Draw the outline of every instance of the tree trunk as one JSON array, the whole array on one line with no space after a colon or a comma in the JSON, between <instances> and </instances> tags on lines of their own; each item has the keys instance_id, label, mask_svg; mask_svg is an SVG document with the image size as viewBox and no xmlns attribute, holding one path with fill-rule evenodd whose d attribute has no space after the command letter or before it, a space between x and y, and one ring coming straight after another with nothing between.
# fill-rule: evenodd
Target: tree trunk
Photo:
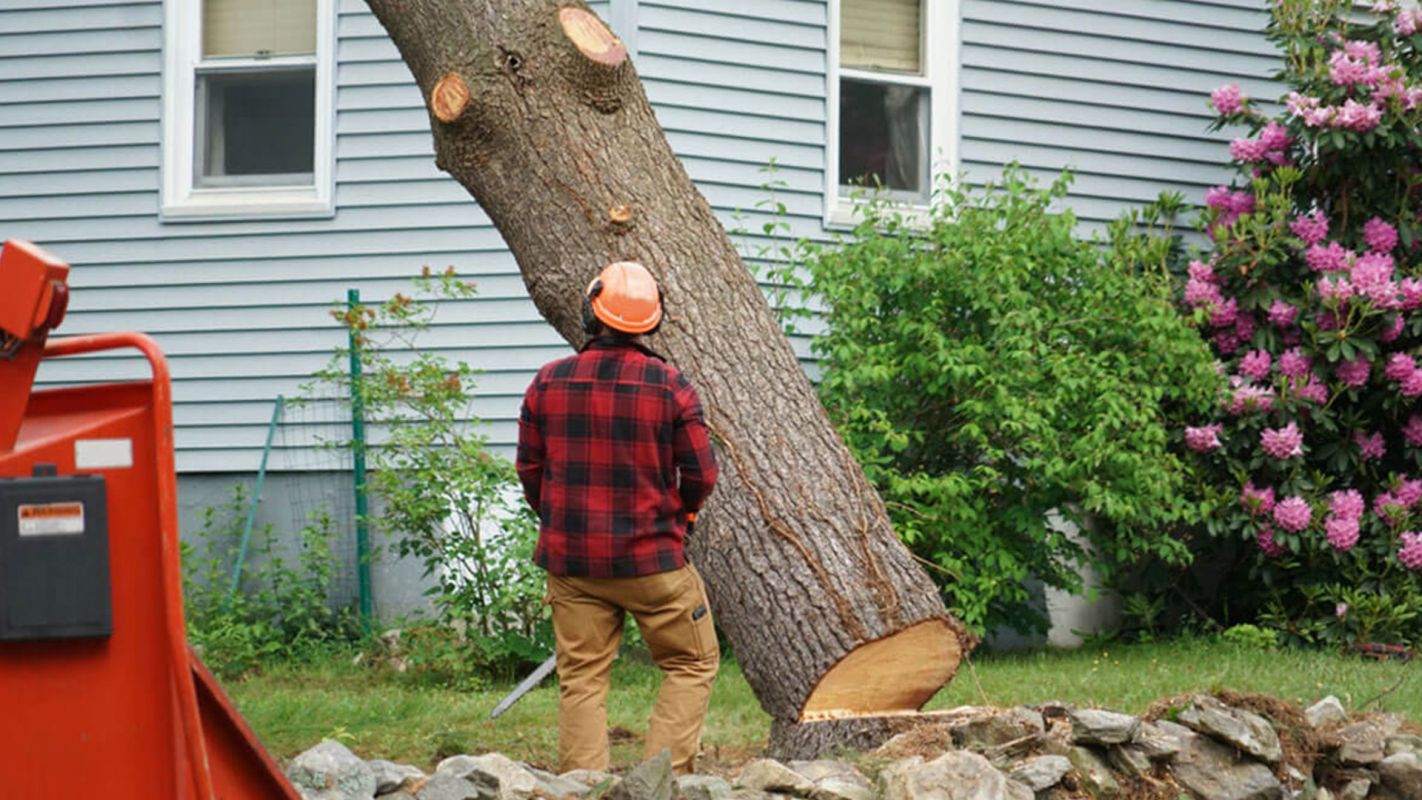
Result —
<instances>
[{"instance_id":1,"label":"tree trunk","mask_svg":"<svg viewBox=\"0 0 1422 800\"><path fill-rule=\"evenodd\" d=\"M430 107L437 164L467 187L511 246L537 309L572 343L581 344L580 293L607 262L640 260L657 276L665 291L666 322L651 342L699 388L724 474L691 542L691 557L705 575L715 616L764 708L777 720L778 739L801 722L916 710L951 678L972 637L946 611L934 585L894 535L877 495L833 429L763 296L715 216L670 150L621 42L578 0L366 0L399 47Z\"/></svg>"}]
</instances>

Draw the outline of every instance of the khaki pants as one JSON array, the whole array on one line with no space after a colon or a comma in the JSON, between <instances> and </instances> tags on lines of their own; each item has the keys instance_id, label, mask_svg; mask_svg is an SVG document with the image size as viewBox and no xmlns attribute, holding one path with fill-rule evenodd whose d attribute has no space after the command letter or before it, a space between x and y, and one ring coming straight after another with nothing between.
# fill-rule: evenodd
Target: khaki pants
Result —
<instances>
[{"instance_id":1,"label":"khaki pants","mask_svg":"<svg viewBox=\"0 0 1422 800\"><path fill-rule=\"evenodd\" d=\"M557 669L560 685L559 771L578 769L606 770L610 767L606 706L610 668L620 643L625 612L632 613L655 662L665 675L651 716L645 751L646 758L670 748L674 768L680 775L694 771L702 727L719 663L719 649L701 577L690 564L680 570L632 578L585 578L549 576L549 591L557 649Z\"/></svg>"}]
</instances>

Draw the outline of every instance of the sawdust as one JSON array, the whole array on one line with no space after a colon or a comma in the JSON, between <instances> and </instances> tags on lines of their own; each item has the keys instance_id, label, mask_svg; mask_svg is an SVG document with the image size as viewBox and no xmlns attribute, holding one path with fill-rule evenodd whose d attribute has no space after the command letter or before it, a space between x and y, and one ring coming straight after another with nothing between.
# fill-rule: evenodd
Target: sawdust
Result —
<instances>
[{"instance_id":1,"label":"sawdust","mask_svg":"<svg viewBox=\"0 0 1422 800\"><path fill-rule=\"evenodd\" d=\"M927 760L931 760L954 748L949 725L940 723L920 725L894 737L874 751L874 755L883 759L896 760L918 756Z\"/></svg>"}]
</instances>

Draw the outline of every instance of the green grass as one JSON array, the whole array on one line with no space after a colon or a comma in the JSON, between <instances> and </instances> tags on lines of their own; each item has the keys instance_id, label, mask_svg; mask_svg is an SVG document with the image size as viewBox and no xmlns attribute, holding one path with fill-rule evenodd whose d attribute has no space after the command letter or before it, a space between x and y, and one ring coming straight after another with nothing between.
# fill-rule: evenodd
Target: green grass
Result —
<instances>
[{"instance_id":1,"label":"green grass","mask_svg":"<svg viewBox=\"0 0 1422 800\"><path fill-rule=\"evenodd\" d=\"M1398 712L1422 723L1422 664L1365 661L1332 653L1258 650L1201 640L1187 640L1170 643L1102 646L1075 651L981 656L961 669L956 679L927 706L931 709L980 704L1009 705L1057 700L1139 713L1157 699L1216 687L1267 693L1304 705L1332 693L1352 711L1376 697L1366 710ZM366 758L387 758L429 768L445 752L500 752L541 766L556 761L557 689L551 679L496 721L487 719L490 711L511 687L502 684L484 691L461 691L412 686L396 677L351 665L347 657L321 665L284 665L226 687L239 707L275 756L286 759L324 738L338 738ZM704 736L709 771L723 771L744 762L763 747L770 726L735 663L726 663L717 681ZM641 759L640 740L660 676L654 666L627 658L614 666L608 723L629 733L613 744L613 761L622 767Z\"/></svg>"}]
</instances>

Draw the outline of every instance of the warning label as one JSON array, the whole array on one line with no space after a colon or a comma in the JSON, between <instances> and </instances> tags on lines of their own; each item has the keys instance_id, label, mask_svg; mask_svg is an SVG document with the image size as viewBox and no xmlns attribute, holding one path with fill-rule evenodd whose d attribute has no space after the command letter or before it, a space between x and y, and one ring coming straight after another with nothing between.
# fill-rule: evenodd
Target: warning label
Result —
<instances>
[{"instance_id":1,"label":"warning label","mask_svg":"<svg viewBox=\"0 0 1422 800\"><path fill-rule=\"evenodd\" d=\"M79 502L19 505L18 510L18 532L21 537L29 537L83 534L85 530L84 513L84 505Z\"/></svg>"}]
</instances>

